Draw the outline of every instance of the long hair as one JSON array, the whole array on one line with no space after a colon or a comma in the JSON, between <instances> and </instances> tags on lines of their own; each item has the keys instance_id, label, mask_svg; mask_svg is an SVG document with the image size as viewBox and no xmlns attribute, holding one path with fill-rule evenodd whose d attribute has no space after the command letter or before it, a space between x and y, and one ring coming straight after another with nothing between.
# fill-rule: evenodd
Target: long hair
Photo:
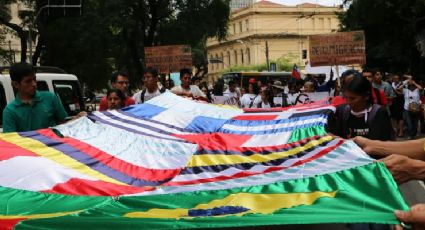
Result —
<instances>
[{"instance_id":1,"label":"long hair","mask_svg":"<svg viewBox=\"0 0 425 230\"><path fill-rule=\"evenodd\" d=\"M367 97L369 98L367 102L370 105L374 104L373 103L372 91L373 89L371 84L368 80L367 78L363 77L355 76L346 86L345 91L347 91L357 95Z\"/></svg>"},{"instance_id":2,"label":"long hair","mask_svg":"<svg viewBox=\"0 0 425 230\"><path fill-rule=\"evenodd\" d=\"M122 91L118 89L110 89L107 91L106 98L107 98L113 93L115 93L121 100L121 107L124 107L125 105L125 101L126 97Z\"/></svg>"}]
</instances>

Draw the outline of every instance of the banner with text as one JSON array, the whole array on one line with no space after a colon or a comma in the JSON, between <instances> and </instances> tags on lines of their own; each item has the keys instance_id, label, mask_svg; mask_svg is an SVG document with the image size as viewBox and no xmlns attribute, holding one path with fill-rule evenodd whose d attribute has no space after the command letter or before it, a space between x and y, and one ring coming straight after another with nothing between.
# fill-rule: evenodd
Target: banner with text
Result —
<instances>
[{"instance_id":1,"label":"banner with text","mask_svg":"<svg viewBox=\"0 0 425 230\"><path fill-rule=\"evenodd\" d=\"M365 45L365 37L363 31L353 31L351 32L345 32L328 34L320 35L315 35L309 36L310 65L314 67L315 66L341 65L360 64L366 64Z\"/></svg>"},{"instance_id":2,"label":"banner with text","mask_svg":"<svg viewBox=\"0 0 425 230\"><path fill-rule=\"evenodd\" d=\"M173 45L171 46L165 46L145 47L145 65L148 67L153 67L157 69L160 74L167 74L173 72L179 72L181 68L192 68L192 58L191 47L188 45Z\"/></svg>"}]
</instances>

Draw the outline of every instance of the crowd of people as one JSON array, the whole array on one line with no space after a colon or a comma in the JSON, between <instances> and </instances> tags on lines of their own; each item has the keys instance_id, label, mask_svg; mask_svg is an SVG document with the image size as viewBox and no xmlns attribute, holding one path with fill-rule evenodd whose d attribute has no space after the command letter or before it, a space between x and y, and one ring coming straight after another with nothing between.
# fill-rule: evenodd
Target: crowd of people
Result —
<instances>
[{"instance_id":1,"label":"crowd of people","mask_svg":"<svg viewBox=\"0 0 425 230\"><path fill-rule=\"evenodd\" d=\"M423 87L407 75L386 74L383 78L381 71L365 69L362 73L354 71L348 71L343 74L338 81L324 81L323 77L307 79L303 82L292 81L285 83L278 81L263 83L254 79L250 79L247 89L231 81L226 84L222 81L218 81L212 88L198 79L192 77L191 69L181 69L180 74L181 85L173 86L171 81L161 82L157 71L153 68L146 68L142 80L145 88L131 96L129 92L129 76L122 72L114 73L111 78L111 87L100 103L100 110L113 110L136 104L141 104L163 93L168 91L184 97L188 97L213 103L231 103L242 108L262 108L283 107L295 104L300 101L300 95L318 92L327 92L336 98L341 97L346 101L337 107L335 113L329 117L328 131L344 138L351 138L367 153L385 163L397 182L401 184L410 180L425 180L425 139L415 139L417 132L419 119L423 124L423 117L421 111L421 101L423 97ZM66 122L67 115L58 97L50 92L39 92L36 88L37 84L34 67L25 63L19 63L12 66L10 70L10 75L13 86L17 92L15 100L8 104L3 113L3 132L19 132L35 130L49 127ZM416 227L425 227L425 204L414 206L410 212L396 211L395 216L405 223L411 223ZM411 140L403 142L393 142L396 135L400 137L406 133ZM85 116L84 112L74 118ZM368 227L360 226L362 230ZM295 97L295 101L290 100Z\"/></svg>"}]
</instances>

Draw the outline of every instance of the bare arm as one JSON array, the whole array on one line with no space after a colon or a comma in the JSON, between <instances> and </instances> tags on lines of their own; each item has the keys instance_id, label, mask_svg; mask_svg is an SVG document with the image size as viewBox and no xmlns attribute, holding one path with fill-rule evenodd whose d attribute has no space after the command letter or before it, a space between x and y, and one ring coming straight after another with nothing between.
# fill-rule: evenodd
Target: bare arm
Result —
<instances>
[{"instance_id":1,"label":"bare arm","mask_svg":"<svg viewBox=\"0 0 425 230\"><path fill-rule=\"evenodd\" d=\"M400 155L406 156L413 159L421 160L425 160L425 153L424 148L425 138L416 140L404 141L400 142L392 141L386 141L370 140L366 138L362 137L357 137L353 139L364 151L370 155L380 156L384 157L395 154Z\"/></svg>"}]
</instances>

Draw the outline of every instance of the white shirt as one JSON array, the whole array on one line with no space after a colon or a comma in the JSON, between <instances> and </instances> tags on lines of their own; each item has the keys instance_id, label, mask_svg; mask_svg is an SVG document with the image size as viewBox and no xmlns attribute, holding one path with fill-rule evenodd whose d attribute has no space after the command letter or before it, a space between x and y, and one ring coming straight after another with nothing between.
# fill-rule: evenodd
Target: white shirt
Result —
<instances>
[{"instance_id":1,"label":"white shirt","mask_svg":"<svg viewBox=\"0 0 425 230\"><path fill-rule=\"evenodd\" d=\"M226 97L227 96L235 98L240 98L240 91L239 93L237 89L236 88L235 92L230 92L230 90L228 89L223 93Z\"/></svg>"},{"instance_id":2,"label":"white shirt","mask_svg":"<svg viewBox=\"0 0 425 230\"><path fill-rule=\"evenodd\" d=\"M188 90L185 89L181 87L181 85L177 86L176 86L171 89L171 92L175 94L191 93L193 96L194 97L202 97L206 98L206 95L200 90L198 86L194 85L190 85L190 89Z\"/></svg>"},{"instance_id":3,"label":"white shirt","mask_svg":"<svg viewBox=\"0 0 425 230\"><path fill-rule=\"evenodd\" d=\"M246 93L248 94L244 94L241 99L241 107L244 108L250 108L250 107L252 103L252 108L256 108L256 105L258 105L258 103L261 103L261 96L259 95L252 94Z\"/></svg>"},{"instance_id":4,"label":"white shirt","mask_svg":"<svg viewBox=\"0 0 425 230\"><path fill-rule=\"evenodd\" d=\"M412 91L408 89L403 89L404 98L405 100L404 105L404 109L407 110L408 110L409 105L411 102L415 102L419 104L421 104L419 92L419 89L416 88L416 89Z\"/></svg>"},{"instance_id":5,"label":"white shirt","mask_svg":"<svg viewBox=\"0 0 425 230\"><path fill-rule=\"evenodd\" d=\"M263 102L261 102L261 108L271 108L270 103L266 104Z\"/></svg>"},{"instance_id":6,"label":"white shirt","mask_svg":"<svg viewBox=\"0 0 425 230\"><path fill-rule=\"evenodd\" d=\"M157 96L161 95L159 88L153 93L149 93L147 89L146 90L144 96L144 102L142 102L141 97L141 93L142 95L143 90L140 91L133 95L133 99L134 99L136 104L140 104L143 103ZM168 91L167 89L166 91Z\"/></svg>"}]
</instances>

